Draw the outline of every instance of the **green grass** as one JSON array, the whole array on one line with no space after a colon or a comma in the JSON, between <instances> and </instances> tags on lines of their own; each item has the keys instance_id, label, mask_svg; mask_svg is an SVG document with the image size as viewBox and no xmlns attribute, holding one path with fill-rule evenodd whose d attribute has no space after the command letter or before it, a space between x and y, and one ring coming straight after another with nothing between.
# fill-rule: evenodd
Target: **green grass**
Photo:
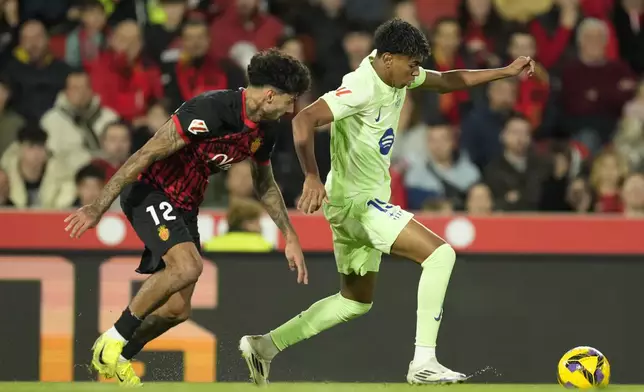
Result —
<instances>
[{"instance_id":1,"label":"green grass","mask_svg":"<svg viewBox=\"0 0 644 392\"><path fill-rule=\"evenodd\" d=\"M417 391L421 389L433 389L438 388L447 392L561 392L566 390L558 385L520 385L468 384L445 386L432 386L422 387L403 384L373 384L351 383L273 383L265 390L273 392L368 392L377 391L394 392ZM0 383L0 392L34 392L49 391L72 392L105 392L118 391L122 392L126 390L112 384L90 383ZM253 385L242 383L207 383L199 384L177 383L147 383L142 391L169 392L257 392L258 388ZM617 391L644 391L644 386L628 385L630 386L613 385L608 388L608 392Z\"/></svg>"}]
</instances>

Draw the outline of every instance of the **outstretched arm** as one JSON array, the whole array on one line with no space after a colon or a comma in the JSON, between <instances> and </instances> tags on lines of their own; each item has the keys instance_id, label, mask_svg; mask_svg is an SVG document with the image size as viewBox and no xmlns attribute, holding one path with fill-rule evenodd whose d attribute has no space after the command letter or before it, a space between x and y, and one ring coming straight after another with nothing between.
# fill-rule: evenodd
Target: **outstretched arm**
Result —
<instances>
[{"instance_id":1,"label":"outstretched arm","mask_svg":"<svg viewBox=\"0 0 644 392\"><path fill-rule=\"evenodd\" d=\"M289 218L288 211L286 207L280 190L274 178L271 164L260 164L251 159L252 173L255 193L266 211L273 220L283 234L286 241L293 240L297 240L297 236L292 226Z\"/></svg>"},{"instance_id":2,"label":"outstretched arm","mask_svg":"<svg viewBox=\"0 0 644 392\"><path fill-rule=\"evenodd\" d=\"M426 70L426 76L424 81L420 87L434 90L440 93L447 93L458 90L467 89L482 84L497 80L516 76L525 71L530 77L535 73L535 61L528 57L519 57L513 63L506 67L493 69L473 70L455 70L444 72L439 72Z\"/></svg>"},{"instance_id":3,"label":"outstretched arm","mask_svg":"<svg viewBox=\"0 0 644 392\"><path fill-rule=\"evenodd\" d=\"M281 192L274 178L271 163L262 164L252 161L251 167L255 193L268 213L281 231L286 241L285 253L290 269L297 272L297 283L308 284L308 273L301 247L296 233L292 226Z\"/></svg>"}]
</instances>

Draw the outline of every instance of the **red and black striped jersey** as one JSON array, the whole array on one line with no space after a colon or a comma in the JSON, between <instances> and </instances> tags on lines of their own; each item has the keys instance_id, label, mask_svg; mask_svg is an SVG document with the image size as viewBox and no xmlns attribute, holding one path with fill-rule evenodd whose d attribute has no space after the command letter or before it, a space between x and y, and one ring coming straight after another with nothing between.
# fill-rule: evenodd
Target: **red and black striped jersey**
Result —
<instances>
[{"instance_id":1,"label":"red and black striped jersey","mask_svg":"<svg viewBox=\"0 0 644 392\"><path fill-rule=\"evenodd\" d=\"M246 116L245 90L217 90L204 93L186 102L174 112L171 118L182 138L186 141L187 145L169 157L154 163L139 176L139 180L150 184L164 192L176 207L186 210L196 210L203 200L209 176L215 173L227 170L233 164L251 158L260 164L269 164L272 151L276 141L276 131L275 122L253 122Z\"/></svg>"}]
</instances>

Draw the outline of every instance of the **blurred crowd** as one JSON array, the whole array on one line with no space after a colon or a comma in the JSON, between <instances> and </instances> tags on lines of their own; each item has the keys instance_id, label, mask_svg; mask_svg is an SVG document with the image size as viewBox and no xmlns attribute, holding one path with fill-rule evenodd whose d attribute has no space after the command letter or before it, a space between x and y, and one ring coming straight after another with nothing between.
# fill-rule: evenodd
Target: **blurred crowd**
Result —
<instances>
[{"instance_id":1,"label":"blurred crowd","mask_svg":"<svg viewBox=\"0 0 644 392\"><path fill-rule=\"evenodd\" d=\"M0 0L0 206L64 209L89 203L130 154L140 148L182 102L207 90L244 87L246 66L255 52L275 46L307 63L314 78L313 90L298 100L300 110L322 93L339 87L343 75L353 70L372 49L372 34L379 23L395 15L423 29L431 43L432 55L422 66L433 70L474 69L506 66L517 56L530 56L538 60L537 78L522 77L497 81L471 90L441 95L425 91L410 91L403 109L392 158L392 202L408 209L450 213L461 210L478 216L501 211L549 211L644 216L644 84L639 79L644 71L644 0L56 0ZM302 174L294 152L289 121L281 121L284 131L273 154L273 169L288 206L295 206L301 187ZM253 198L250 164L241 163L211 180L205 207L226 207L230 200ZM329 126L316 131L316 153L322 175L330 169ZM257 218L259 213L246 204L235 204L235 212Z\"/></svg>"}]
</instances>

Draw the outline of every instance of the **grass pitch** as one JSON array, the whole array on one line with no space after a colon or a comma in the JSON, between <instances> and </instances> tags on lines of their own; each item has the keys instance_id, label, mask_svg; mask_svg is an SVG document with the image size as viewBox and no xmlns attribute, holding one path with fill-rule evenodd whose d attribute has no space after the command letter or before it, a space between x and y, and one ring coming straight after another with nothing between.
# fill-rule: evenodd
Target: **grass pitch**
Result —
<instances>
[{"instance_id":1,"label":"grass pitch","mask_svg":"<svg viewBox=\"0 0 644 392\"><path fill-rule=\"evenodd\" d=\"M151 382L144 385L144 391L165 392L257 392L261 390L273 392L370 392L374 391L389 392L401 392L412 391L417 392L421 389L440 389L447 392L564 392L564 388L558 385L469 384L442 386L410 386L406 384L374 384L352 383L275 383L266 388L259 389L254 385L243 383L206 383L200 384L178 383L157 383ZM0 383L0 392L47 392L51 391L70 392L108 392L117 391L122 392L129 389L120 388L116 385L104 383ZM644 386L628 385L630 386L612 385L608 387L608 391L644 391Z\"/></svg>"}]
</instances>

